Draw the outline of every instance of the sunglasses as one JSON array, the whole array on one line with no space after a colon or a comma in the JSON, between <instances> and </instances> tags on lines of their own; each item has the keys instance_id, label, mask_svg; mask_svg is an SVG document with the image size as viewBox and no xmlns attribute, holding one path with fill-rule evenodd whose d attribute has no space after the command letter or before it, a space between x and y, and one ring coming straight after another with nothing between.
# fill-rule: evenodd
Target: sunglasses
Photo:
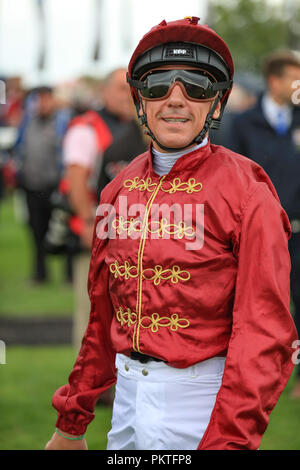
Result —
<instances>
[{"instance_id":1,"label":"sunglasses","mask_svg":"<svg viewBox=\"0 0 300 470\"><path fill-rule=\"evenodd\" d=\"M219 91L229 87L227 82L213 82L210 78L195 70L187 70L179 69L177 70L153 71L147 75L144 80L135 82L136 89L138 88L143 99L148 100L159 100L167 98L170 94L173 87L178 83L181 87L184 94L189 100L200 101L210 100L214 99Z\"/></svg>"}]
</instances>

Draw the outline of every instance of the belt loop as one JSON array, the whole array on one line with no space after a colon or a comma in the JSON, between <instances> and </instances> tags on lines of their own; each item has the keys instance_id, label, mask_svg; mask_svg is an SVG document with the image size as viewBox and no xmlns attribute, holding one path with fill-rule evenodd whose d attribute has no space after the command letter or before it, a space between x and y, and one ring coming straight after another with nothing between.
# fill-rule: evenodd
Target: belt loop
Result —
<instances>
[{"instance_id":1,"label":"belt loop","mask_svg":"<svg viewBox=\"0 0 300 470\"><path fill-rule=\"evenodd\" d=\"M191 376L192 378L196 378L197 376L196 365L193 365L191 371Z\"/></svg>"}]
</instances>

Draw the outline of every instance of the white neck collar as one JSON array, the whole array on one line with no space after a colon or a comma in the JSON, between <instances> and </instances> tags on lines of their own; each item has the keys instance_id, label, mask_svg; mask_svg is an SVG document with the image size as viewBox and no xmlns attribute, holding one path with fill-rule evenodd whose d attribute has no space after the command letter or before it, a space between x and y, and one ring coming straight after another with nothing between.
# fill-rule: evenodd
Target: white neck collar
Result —
<instances>
[{"instance_id":1,"label":"white neck collar","mask_svg":"<svg viewBox=\"0 0 300 470\"><path fill-rule=\"evenodd\" d=\"M155 172L161 176L169 173L176 161L182 156L186 154L199 149L205 146L208 142L208 137L205 137L203 141L199 144L192 147L188 149L175 152L165 153L159 151L152 147L153 163L153 168Z\"/></svg>"}]
</instances>

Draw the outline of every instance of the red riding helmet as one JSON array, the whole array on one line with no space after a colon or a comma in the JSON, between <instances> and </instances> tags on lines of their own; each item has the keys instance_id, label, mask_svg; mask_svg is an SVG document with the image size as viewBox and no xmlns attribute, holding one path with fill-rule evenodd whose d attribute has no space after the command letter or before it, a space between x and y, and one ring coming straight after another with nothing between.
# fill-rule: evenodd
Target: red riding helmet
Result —
<instances>
[{"instance_id":1,"label":"red riding helmet","mask_svg":"<svg viewBox=\"0 0 300 470\"><path fill-rule=\"evenodd\" d=\"M200 25L198 17L186 17L186 18L168 23L164 20L145 34L134 51L129 64L127 78L138 113L142 105L136 85L142 76L148 71L164 65L184 65L197 67L210 73L221 86L221 90L215 102L215 106L209 114L201 134L195 140L196 144L201 141L209 128L219 128L220 120L232 88L234 69L232 57L226 44L213 30L206 25ZM219 100L221 104L221 112L219 119L212 119L212 115ZM145 112L139 121L148 127ZM150 135L154 137L151 131Z\"/></svg>"}]
</instances>

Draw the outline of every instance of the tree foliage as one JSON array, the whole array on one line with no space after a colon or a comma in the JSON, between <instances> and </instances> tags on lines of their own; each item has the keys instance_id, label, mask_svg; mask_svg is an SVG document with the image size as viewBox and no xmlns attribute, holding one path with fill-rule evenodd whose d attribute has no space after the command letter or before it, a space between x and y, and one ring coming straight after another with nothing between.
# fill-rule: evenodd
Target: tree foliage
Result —
<instances>
[{"instance_id":1,"label":"tree foliage","mask_svg":"<svg viewBox=\"0 0 300 470\"><path fill-rule=\"evenodd\" d=\"M264 56L274 50L291 47L295 48L300 45L300 10L299 6L300 0L295 0L291 3L287 0L281 3L271 3L267 0L228 0L225 2L222 0L211 0L209 14L209 23L227 43L233 56L236 66L240 69L249 70L253 72L259 72L261 68L261 61Z\"/></svg>"}]
</instances>

